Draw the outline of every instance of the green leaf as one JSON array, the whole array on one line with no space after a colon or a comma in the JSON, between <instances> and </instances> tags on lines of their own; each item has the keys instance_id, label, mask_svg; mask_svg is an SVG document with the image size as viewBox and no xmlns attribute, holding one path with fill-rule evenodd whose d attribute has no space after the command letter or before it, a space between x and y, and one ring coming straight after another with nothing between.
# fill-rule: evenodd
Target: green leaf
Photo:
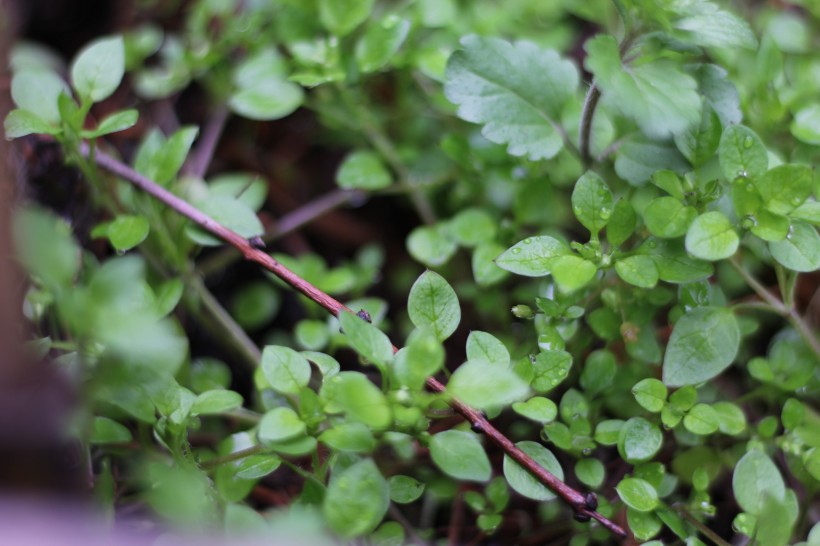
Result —
<instances>
[{"instance_id":1,"label":"green leaf","mask_svg":"<svg viewBox=\"0 0 820 546\"><path fill-rule=\"evenodd\" d=\"M753 224L750 229L752 233L763 240L773 242L780 241L786 238L789 232L791 226L788 218L765 209L760 209L752 217Z\"/></svg>"},{"instance_id":2,"label":"green leaf","mask_svg":"<svg viewBox=\"0 0 820 546\"><path fill-rule=\"evenodd\" d=\"M527 385L516 373L509 369L490 364L482 360L468 361L457 368L448 382L447 389L451 394L466 403L480 409L492 408L506 405L521 399L528 393Z\"/></svg>"},{"instance_id":3,"label":"green leaf","mask_svg":"<svg viewBox=\"0 0 820 546\"><path fill-rule=\"evenodd\" d=\"M618 247L630 237L637 226L637 216L631 204L626 199L619 199L614 205L612 214L606 228L606 233L607 239L613 247Z\"/></svg>"},{"instance_id":4,"label":"green leaf","mask_svg":"<svg viewBox=\"0 0 820 546\"><path fill-rule=\"evenodd\" d=\"M337 184L343 188L354 189L375 190L387 187L392 183L392 177L377 154L370 151L356 151L346 156L339 168L336 177Z\"/></svg>"},{"instance_id":5,"label":"green leaf","mask_svg":"<svg viewBox=\"0 0 820 546\"><path fill-rule=\"evenodd\" d=\"M128 428L116 421L105 417L95 416L93 420L91 434L89 439L90 443L95 444L126 443L132 441L133 437L131 432Z\"/></svg>"},{"instance_id":6,"label":"green leaf","mask_svg":"<svg viewBox=\"0 0 820 546\"><path fill-rule=\"evenodd\" d=\"M368 18L373 8L374 0L319 0L319 18L322 24L327 30L340 37L347 35Z\"/></svg>"},{"instance_id":7,"label":"green leaf","mask_svg":"<svg viewBox=\"0 0 820 546\"><path fill-rule=\"evenodd\" d=\"M674 27L680 36L685 40L700 46L709 47L756 49L758 44L752 29L746 21L723 9L711 2L697 1L688 4L684 4L683 17L674 22Z\"/></svg>"},{"instance_id":8,"label":"green leaf","mask_svg":"<svg viewBox=\"0 0 820 546\"><path fill-rule=\"evenodd\" d=\"M536 396L529 399L525 402L517 402L512 405L513 410L517 413L531 420L544 424L554 421L557 415L558 409L555 403L548 398Z\"/></svg>"},{"instance_id":9,"label":"green leaf","mask_svg":"<svg viewBox=\"0 0 820 546\"><path fill-rule=\"evenodd\" d=\"M326 354L318 352L308 351L302 351L302 355L311 362L313 362L319 370L324 378L328 378L337 374L340 370L340 366L337 360Z\"/></svg>"},{"instance_id":10,"label":"green leaf","mask_svg":"<svg viewBox=\"0 0 820 546\"><path fill-rule=\"evenodd\" d=\"M618 439L618 449L623 459L632 464L648 461L659 451L663 441L663 435L657 426L641 417L632 417L620 427Z\"/></svg>"},{"instance_id":11,"label":"green leaf","mask_svg":"<svg viewBox=\"0 0 820 546\"><path fill-rule=\"evenodd\" d=\"M739 327L733 314L728 309L712 307L699 307L692 310L678 320L673 329L666 351L663 364L663 382L668 386L677 386L694 385L708 380L718 375L732 363L738 351L740 339Z\"/></svg>"},{"instance_id":12,"label":"green leaf","mask_svg":"<svg viewBox=\"0 0 820 546\"><path fill-rule=\"evenodd\" d=\"M445 356L443 347L433 331L427 327L413 331L404 348L397 353L394 360L393 370L401 385L408 386L413 389L421 389L427 377L433 375L440 370L444 363Z\"/></svg>"},{"instance_id":13,"label":"green leaf","mask_svg":"<svg viewBox=\"0 0 820 546\"><path fill-rule=\"evenodd\" d=\"M277 456L270 453L254 455L245 458L240 461L237 467L236 474L236 478L252 480L261 478L270 474L280 467L282 460Z\"/></svg>"},{"instance_id":14,"label":"green leaf","mask_svg":"<svg viewBox=\"0 0 820 546\"><path fill-rule=\"evenodd\" d=\"M790 126L790 130L793 136L802 142L812 145L820 145L820 104L815 103L802 108L794 114L794 118Z\"/></svg>"},{"instance_id":15,"label":"green leaf","mask_svg":"<svg viewBox=\"0 0 820 546\"><path fill-rule=\"evenodd\" d=\"M740 125L730 125L725 129L721 138L718 150L721 168L725 178L730 181L734 180L739 177L744 178L756 179L765 173L768 168L768 156L766 148L756 133L747 127Z\"/></svg>"},{"instance_id":16,"label":"green leaf","mask_svg":"<svg viewBox=\"0 0 820 546\"><path fill-rule=\"evenodd\" d=\"M351 538L369 533L375 529L382 520L388 509L390 500L387 482L371 459L364 459L347 468L339 474L332 477L323 502L323 513L329 527L342 538Z\"/></svg>"},{"instance_id":17,"label":"green leaf","mask_svg":"<svg viewBox=\"0 0 820 546\"><path fill-rule=\"evenodd\" d=\"M503 269L519 275L534 277L544 276L550 274L552 263L557 257L571 255L570 250L561 242L551 236L538 236L525 238L501 254L495 261L496 265Z\"/></svg>"},{"instance_id":18,"label":"green leaf","mask_svg":"<svg viewBox=\"0 0 820 546\"><path fill-rule=\"evenodd\" d=\"M705 104L712 108L718 116L723 127L740 123L742 119L739 94L735 86L729 78L728 73L724 68L714 64L701 64L697 65L689 65L692 74L698 81L700 91L704 98Z\"/></svg>"},{"instance_id":19,"label":"green leaf","mask_svg":"<svg viewBox=\"0 0 820 546\"><path fill-rule=\"evenodd\" d=\"M223 173L208 179L208 190L210 195L223 195L232 197L240 200L253 210L258 211L265 203L268 187L268 183L261 175L254 173Z\"/></svg>"},{"instance_id":20,"label":"green leaf","mask_svg":"<svg viewBox=\"0 0 820 546\"><path fill-rule=\"evenodd\" d=\"M615 163L615 170L618 176L634 186L640 186L646 183L658 170L670 170L680 174L690 170L689 164L674 145L664 142L649 140L643 137L633 137L628 139L617 149Z\"/></svg>"},{"instance_id":21,"label":"green leaf","mask_svg":"<svg viewBox=\"0 0 820 546\"><path fill-rule=\"evenodd\" d=\"M649 255L653 260L658 270L659 278L664 281L672 283L686 283L701 280L711 276L714 270L711 263L690 257L686 252L682 240L664 240L651 237L639 247L639 253Z\"/></svg>"},{"instance_id":22,"label":"green leaf","mask_svg":"<svg viewBox=\"0 0 820 546\"><path fill-rule=\"evenodd\" d=\"M557 284L562 291L567 292L571 292L583 287L594 278L598 270L596 265L590 261L574 255L558 256L551 263L551 272Z\"/></svg>"},{"instance_id":23,"label":"green leaf","mask_svg":"<svg viewBox=\"0 0 820 546\"><path fill-rule=\"evenodd\" d=\"M6 117L4 123L4 127L7 139L12 139L33 134L50 134L55 135L61 132L60 128L54 127L29 110L15 109L10 112Z\"/></svg>"},{"instance_id":24,"label":"green leaf","mask_svg":"<svg viewBox=\"0 0 820 546\"><path fill-rule=\"evenodd\" d=\"M471 260L471 264L474 278L477 285L483 287L487 287L496 284L508 276L508 272L504 270L493 261L505 250L502 246L494 242L486 242L480 244L474 249Z\"/></svg>"},{"instance_id":25,"label":"green leaf","mask_svg":"<svg viewBox=\"0 0 820 546\"><path fill-rule=\"evenodd\" d=\"M616 486L616 490L619 496L626 505L635 510L641 512L649 512L655 509L659 505L659 501L657 492L653 486L645 480L638 478L625 478Z\"/></svg>"},{"instance_id":26,"label":"green leaf","mask_svg":"<svg viewBox=\"0 0 820 546\"><path fill-rule=\"evenodd\" d=\"M16 252L23 265L30 274L52 291L57 291L68 288L79 271L81 263L81 251L73 237L68 223L43 209L31 206L27 206L15 211L13 222L13 230Z\"/></svg>"},{"instance_id":27,"label":"green leaf","mask_svg":"<svg viewBox=\"0 0 820 546\"><path fill-rule=\"evenodd\" d=\"M695 434L702 435L708 435L718 431L720 424L720 420L718 414L710 405L700 403L694 406L686 415L682 420L686 429Z\"/></svg>"},{"instance_id":28,"label":"green leaf","mask_svg":"<svg viewBox=\"0 0 820 546\"><path fill-rule=\"evenodd\" d=\"M619 277L626 282L635 286L642 288L651 288L655 286L659 278L658 269L653 261L650 257L642 255L633 255L616 261L615 265L615 269Z\"/></svg>"},{"instance_id":29,"label":"green leaf","mask_svg":"<svg viewBox=\"0 0 820 546\"><path fill-rule=\"evenodd\" d=\"M446 72L445 94L450 101L458 105L458 116L467 121L483 124L482 134L491 142L508 145L508 152L515 156L527 156L532 160L553 158L564 146L558 122L564 105L574 96L579 80L578 70L570 61L562 59L554 50L545 50L532 43L521 41L514 44L495 38L488 38L472 35L461 39L463 49L455 52L448 61Z\"/></svg>"},{"instance_id":30,"label":"green leaf","mask_svg":"<svg viewBox=\"0 0 820 546\"><path fill-rule=\"evenodd\" d=\"M306 426L295 411L287 407L278 407L266 413L262 418L258 427L258 436L260 441L266 444L288 441L299 437L305 434Z\"/></svg>"},{"instance_id":31,"label":"green leaf","mask_svg":"<svg viewBox=\"0 0 820 546\"><path fill-rule=\"evenodd\" d=\"M241 407L243 402L243 398L240 394L230 390L218 389L206 391L198 395L194 401L190 411L191 415L198 415L219 414Z\"/></svg>"},{"instance_id":32,"label":"green leaf","mask_svg":"<svg viewBox=\"0 0 820 546\"><path fill-rule=\"evenodd\" d=\"M198 208L215 221L247 238L262 234L265 230L255 212L239 199L233 197L221 195L212 195L197 203ZM195 242L204 246L214 246L222 244L222 241L198 226L191 224L186 231L187 235Z\"/></svg>"},{"instance_id":33,"label":"green leaf","mask_svg":"<svg viewBox=\"0 0 820 546\"><path fill-rule=\"evenodd\" d=\"M732 483L734 495L737 502L744 511L755 516L760 516L764 511L767 497L782 501L785 497L786 493L785 485L782 477L776 466L766 454L756 449L752 449L739 460L734 469Z\"/></svg>"},{"instance_id":34,"label":"green leaf","mask_svg":"<svg viewBox=\"0 0 820 546\"><path fill-rule=\"evenodd\" d=\"M512 489L524 496L539 501L546 501L554 499L556 495L516 462L505 454L503 462L503 469L504 475ZM539 443L528 441L524 441L514 444L532 458L542 467L563 481L564 473L560 464L551 451Z\"/></svg>"},{"instance_id":35,"label":"green leaf","mask_svg":"<svg viewBox=\"0 0 820 546\"><path fill-rule=\"evenodd\" d=\"M389 15L370 25L355 46L355 58L361 72L366 73L374 72L385 66L400 48L408 36L411 26L411 22L394 15Z\"/></svg>"},{"instance_id":36,"label":"green leaf","mask_svg":"<svg viewBox=\"0 0 820 546\"><path fill-rule=\"evenodd\" d=\"M665 385L659 380L652 378L647 378L635 384L632 389L632 393L636 400L642 407L651 412L656 413L661 411L666 403L667 389Z\"/></svg>"},{"instance_id":37,"label":"green leaf","mask_svg":"<svg viewBox=\"0 0 820 546\"><path fill-rule=\"evenodd\" d=\"M445 473L458 480L485 482L491 478L491 468L489 460L480 442L475 435L469 432L456 430L449 430L433 435L430 444L430 454L435 464Z\"/></svg>"},{"instance_id":38,"label":"green leaf","mask_svg":"<svg viewBox=\"0 0 820 546\"><path fill-rule=\"evenodd\" d=\"M701 105L696 82L692 77L682 71L676 63L663 59L627 65L622 64L617 41L613 36L599 35L587 41L584 48L588 53L583 65L595 75L595 83L601 90L604 103L618 110L625 116L635 121L647 136L655 138L666 138L682 132L689 126L699 122Z\"/></svg>"},{"instance_id":39,"label":"green leaf","mask_svg":"<svg viewBox=\"0 0 820 546\"><path fill-rule=\"evenodd\" d=\"M389 493L392 501L401 504L409 504L420 498L423 493L425 488L425 484L409 476L399 474L392 476L388 479Z\"/></svg>"},{"instance_id":40,"label":"green leaf","mask_svg":"<svg viewBox=\"0 0 820 546\"><path fill-rule=\"evenodd\" d=\"M611 386L616 374L617 368L615 357L612 352L605 350L598 350L590 353L585 362L580 378L580 385L589 397L593 397L603 392Z\"/></svg>"},{"instance_id":41,"label":"green leaf","mask_svg":"<svg viewBox=\"0 0 820 546\"><path fill-rule=\"evenodd\" d=\"M747 427L746 417L741 408L730 402L718 402L712 405L717 415L719 423L719 429L721 433L734 436L742 433Z\"/></svg>"},{"instance_id":42,"label":"green leaf","mask_svg":"<svg viewBox=\"0 0 820 546\"><path fill-rule=\"evenodd\" d=\"M127 129L135 125L138 119L138 111L135 109L129 109L114 113L104 118L98 125L96 129L92 130L85 130L80 133L83 138L94 138Z\"/></svg>"},{"instance_id":43,"label":"green leaf","mask_svg":"<svg viewBox=\"0 0 820 546\"><path fill-rule=\"evenodd\" d=\"M436 273L428 270L421 274L413 285L408 298L408 313L411 321L417 327L429 327L434 331L439 340L445 340L456 330L461 318L461 311L456 293L443 277Z\"/></svg>"},{"instance_id":44,"label":"green leaf","mask_svg":"<svg viewBox=\"0 0 820 546\"><path fill-rule=\"evenodd\" d=\"M230 309L230 313L243 328L250 330L255 330L267 326L279 311L281 304L281 298L278 291L269 282L261 281L254 281L242 285L232 298Z\"/></svg>"},{"instance_id":45,"label":"green leaf","mask_svg":"<svg viewBox=\"0 0 820 546\"><path fill-rule=\"evenodd\" d=\"M598 232L606 226L613 213L614 201L612 193L602 178L593 171L587 171L576 183L571 198L574 214L581 224L589 230L593 238L597 238Z\"/></svg>"},{"instance_id":46,"label":"green leaf","mask_svg":"<svg viewBox=\"0 0 820 546\"><path fill-rule=\"evenodd\" d=\"M64 81L55 73L50 70L38 69L24 69L14 74L11 83L11 94L14 102L19 108L52 125L57 125L62 121L58 105L58 97L63 93L68 92L68 88Z\"/></svg>"},{"instance_id":47,"label":"green leaf","mask_svg":"<svg viewBox=\"0 0 820 546\"><path fill-rule=\"evenodd\" d=\"M617 419L611 419L599 422L595 429L594 438L597 443L608 446L617 445L619 441L620 433L625 424L624 421Z\"/></svg>"},{"instance_id":48,"label":"green leaf","mask_svg":"<svg viewBox=\"0 0 820 546\"><path fill-rule=\"evenodd\" d=\"M99 102L111 96L120 84L124 75L125 67L125 51L122 36L108 38L102 38L94 41L83 48L74 59L70 70L72 83L79 96L85 101Z\"/></svg>"},{"instance_id":49,"label":"green leaf","mask_svg":"<svg viewBox=\"0 0 820 546\"><path fill-rule=\"evenodd\" d=\"M358 372L341 372L324 381L320 395L325 404L334 408L334 412L345 413L348 418L358 421L373 429L386 429L392 421L392 416L388 402L381 390L364 375Z\"/></svg>"},{"instance_id":50,"label":"green leaf","mask_svg":"<svg viewBox=\"0 0 820 546\"><path fill-rule=\"evenodd\" d=\"M788 164L774 167L763 175L755 180L755 184L762 198L765 205L771 212L779 214L788 214L803 203L812 194L814 183L813 170L809 165Z\"/></svg>"},{"instance_id":51,"label":"green leaf","mask_svg":"<svg viewBox=\"0 0 820 546\"><path fill-rule=\"evenodd\" d=\"M693 255L698 258L711 261L715 261L731 257L737 250L739 243L739 236L726 216L717 210L701 214L693 221L687 231L685 241L686 249Z\"/></svg>"},{"instance_id":52,"label":"green leaf","mask_svg":"<svg viewBox=\"0 0 820 546\"><path fill-rule=\"evenodd\" d=\"M268 346L263 349L261 366L264 374L273 389L284 394L298 394L301 389L307 386L311 374L310 365L304 356L287 347L281 346Z\"/></svg>"},{"instance_id":53,"label":"green leaf","mask_svg":"<svg viewBox=\"0 0 820 546\"><path fill-rule=\"evenodd\" d=\"M569 373L572 363L572 357L568 352L561 350L553 350L549 351L543 351L538 354L532 362L533 376L531 383L532 389L539 393L544 393L550 391L563 381Z\"/></svg>"},{"instance_id":54,"label":"green leaf","mask_svg":"<svg viewBox=\"0 0 820 546\"><path fill-rule=\"evenodd\" d=\"M815 227L800 221L794 221L785 239L775 242L770 242L768 246L773 258L782 265L794 271L801 272L809 272L820 269L820 238Z\"/></svg>"},{"instance_id":55,"label":"green leaf","mask_svg":"<svg viewBox=\"0 0 820 546\"><path fill-rule=\"evenodd\" d=\"M605 469L603 463L597 459L591 458L577 460L574 470L576 475L581 482L587 486L593 488L597 488L602 485L605 477Z\"/></svg>"},{"instance_id":56,"label":"green leaf","mask_svg":"<svg viewBox=\"0 0 820 546\"><path fill-rule=\"evenodd\" d=\"M432 226L420 226L415 228L408 237L406 243L409 254L416 260L429 267L437 267L442 265L449 261L458 248L456 242L449 238L444 226L439 224Z\"/></svg>"},{"instance_id":57,"label":"green leaf","mask_svg":"<svg viewBox=\"0 0 820 546\"><path fill-rule=\"evenodd\" d=\"M684 205L681 201L674 197L665 196L655 199L648 204L644 211L644 220L647 228L653 235L663 238L675 238L684 235L690 225L697 216L697 211L693 207Z\"/></svg>"},{"instance_id":58,"label":"green leaf","mask_svg":"<svg viewBox=\"0 0 820 546\"><path fill-rule=\"evenodd\" d=\"M341 312L338 317L344 332L353 348L362 356L382 368L386 367L391 362L393 355L393 347L388 337L376 327L351 312Z\"/></svg>"},{"instance_id":59,"label":"green leaf","mask_svg":"<svg viewBox=\"0 0 820 546\"><path fill-rule=\"evenodd\" d=\"M358 422L344 422L336 425L324 431L318 438L318 440L334 450L344 452L371 452L376 446L376 441L372 433L369 428L363 424Z\"/></svg>"},{"instance_id":60,"label":"green leaf","mask_svg":"<svg viewBox=\"0 0 820 546\"><path fill-rule=\"evenodd\" d=\"M461 211L456 216L452 218L447 227L448 231L455 241L459 244L466 247L474 247L486 241L491 241L495 236L497 228L497 224L493 217L484 210L477 208L469 208Z\"/></svg>"},{"instance_id":61,"label":"green leaf","mask_svg":"<svg viewBox=\"0 0 820 546\"><path fill-rule=\"evenodd\" d=\"M268 121L281 119L293 113L302 103L304 99L304 93L301 87L294 83L277 78L266 78L255 83L251 86L240 88L230 96L227 104L234 113L253 120Z\"/></svg>"},{"instance_id":62,"label":"green leaf","mask_svg":"<svg viewBox=\"0 0 820 546\"><path fill-rule=\"evenodd\" d=\"M510 355L504 344L491 334L480 331L471 331L468 337L466 345L466 354L468 360L482 360L494 365L505 367L509 367L510 363Z\"/></svg>"},{"instance_id":63,"label":"green leaf","mask_svg":"<svg viewBox=\"0 0 820 546\"><path fill-rule=\"evenodd\" d=\"M114 221L110 223L107 232L107 236L116 250L123 251L129 250L144 241L148 235L150 228L148 221L145 217L141 216L120 215L116 217Z\"/></svg>"}]
</instances>

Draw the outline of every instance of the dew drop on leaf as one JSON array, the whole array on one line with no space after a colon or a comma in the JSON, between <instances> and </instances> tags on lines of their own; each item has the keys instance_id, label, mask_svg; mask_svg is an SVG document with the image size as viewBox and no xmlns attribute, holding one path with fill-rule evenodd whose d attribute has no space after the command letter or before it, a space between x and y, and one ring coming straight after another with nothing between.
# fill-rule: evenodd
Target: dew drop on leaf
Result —
<instances>
[{"instance_id":1,"label":"dew drop on leaf","mask_svg":"<svg viewBox=\"0 0 820 546\"><path fill-rule=\"evenodd\" d=\"M753 144L753 140L750 136L746 136L748 137L745 137L744 142L743 144L746 149L751 148Z\"/></svg>"},{"instance_id":2,"label":"dew drop on leaf","mask_svg":"<svg viewBox=\"0 0 820 546\"><path fill-rule=\"evenodd\" d=\"M511 250L512 254L519 254L521 251L521 249L519 248L514 248Z\"/></svg>"}]
</instances>

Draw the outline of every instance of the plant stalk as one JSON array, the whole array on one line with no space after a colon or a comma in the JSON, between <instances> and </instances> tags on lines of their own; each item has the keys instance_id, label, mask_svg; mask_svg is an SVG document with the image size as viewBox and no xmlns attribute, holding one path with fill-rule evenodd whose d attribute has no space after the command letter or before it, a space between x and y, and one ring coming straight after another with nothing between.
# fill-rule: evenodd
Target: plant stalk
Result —
<instances>
[{"instance_id":1,"label":"plant stalk","mask_svg":"<svg viewBox=\"0 0 820 546\"><path fill-rule=\"evenodd\" d=\"M239 250L246 260L257 263L274 274L293 288L316 303L336 317L343 312L353 312L349 308L292 272L262 250L258 249L242 236L224 226L176 195L107 154L97 152L94 158L95 163L104 170L131 183L206 230ZM593 518L615 535L626 538L627 533L617 524L596 511L597 501L593 493L585 495L566 484L540 465L491 424L482 413L454 397L448 396L448 403L468 421L474 429L482 432L511 458L564 500L575 512L576 519L587 521ZM446 394L446 387L433 377L428 377L425 382L430 391ZM89 153L88 144L83 143L79 151L86 157ZM393 345L393 352L399 349Z\"/></svg>"}]
</instances>

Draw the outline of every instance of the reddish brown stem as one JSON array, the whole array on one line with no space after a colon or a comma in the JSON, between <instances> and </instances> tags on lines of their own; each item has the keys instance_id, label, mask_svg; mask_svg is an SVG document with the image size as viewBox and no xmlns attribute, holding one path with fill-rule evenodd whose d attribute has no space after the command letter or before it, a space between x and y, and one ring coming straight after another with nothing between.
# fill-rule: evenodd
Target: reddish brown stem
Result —
<instances>
[{"instance_id":1,"label":"reddish brown stem","mask_svg":"<svg viewBox=\"0 0 820 546\"><path fill-rule=\"evenodd\" d=\"M182 199L116 159L99 151L95 151L93 159L97 165L110 173L131 183L206 230L238 249L247 260L257 263L335 316L342 312L353 312L340 302L315 287L285 267L262 250L256 248L245 238L217 222ZM482 413L450 395L448 403L469 422L474 429L482 432L511 458L531 473L541 482L563 499L575 511L576 519L586 521L594 519L611 532L621 537L627 537L626 532L618 525L597 512L593 495L584 495L566 484L541 466L492 425ZM425 381L429 390L439 393L446 393L446 387L432 376ZM86 157L90 157L88 144L82 143L81 154ZM398 350L394 345L394 353Z\"/></svg>"}]
</instances>

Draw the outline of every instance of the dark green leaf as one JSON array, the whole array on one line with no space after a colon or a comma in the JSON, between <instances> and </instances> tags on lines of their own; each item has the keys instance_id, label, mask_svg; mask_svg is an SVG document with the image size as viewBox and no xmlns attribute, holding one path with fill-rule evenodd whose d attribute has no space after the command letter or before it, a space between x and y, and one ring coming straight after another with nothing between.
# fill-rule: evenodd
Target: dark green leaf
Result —
<instances>
[{"instance_id":1,"label":"dark green leaf","mask_svg":"<svg viewBox=\"0 0 820 546\"><path fill-rule=\"evenodd\" d=\"M233 197L220 195L211 195L205 200L198 203L198 208L214 220L244 237L249 238L263 233L264 229L255 212L239 199ZM197 226L191 224L187 231L188 236L196 243L207 246L213 246L222 244L221 240Z\"/></svg>"},{"instance_id":2,"label":"dark green leaf","mask_svg":"<svg viewBox=\"0 0 820 546\"><path fill-rule=\"evenodd\" d=\"M318 440L336 451L349 452L371 452L376 446L376 442L370 429L362 423L356 422L350 422L348 423L341 423L326 430L318 437Z\"/></svg>"},{"instance_id":3,"label":"dark green leaf","mask_svg":"<svg viewBox=\"0 0 820 546\"><path fill-rule=\"evenodd\" d=\"M563 107L574 94L579 82L578 70L570 61L564 60L553 50L544 50L530 42L518 42L514 45L502 40L471 35L461 39L463 49L455 52L447 63L445 92L448 99L459 106L458 116L467 121L483 124L482 134L490 141L500 144L507 144L509 153L516 156L527 156L532 160L552 158L563 148L563 140L557 124Z\"/></svg>"},{"instance_id":4,"label":"dark green leaf","mask_svg":"<svg viewBox=\"0 0 820 546\"><path fill-rule=\"evenodd\" d=\"M602 178L593 171L587 171L576 183L571 197L574 214L581 224L589 230L593 238L597 238L598 232L606 226L613 213L614 201L612 193Z\"/></svg>"},{"instance_id":5,"label":"dark green leaf","mask_svg":"<svg viewBox=\"0 0 820 546\"><path fill-rule=\"evenodd\" d=\"M710 211L702 214L693 220L687 231L685 241L686 249L693 255L698 258L711 261L715 261L731 257L736 251L739 245L739 236L726 216L718 211Z\"/></svg>"},{"instance_id":6,"label":"dark green leaf","mask_svg":"<svg viewBox=\"0 0 820 546\"><path fill-rule=\"evenodd\" d=\"M425 488L425 484L409 476L403 475L393 475L388 480L391 501L401 504L408 504L420 498Z\"/></svg>"},{"instance_id":7,"label":"dark green leaf","mask_svg":"<svg viewBox=\"0 0 820 546\"><path fill-rule=\"evenodd\" d=\"M738 177L754 179L764 174L768 167L768 157L766 148L756 133L742 125L731 125L726 127L721 138L718 150L721 168L726 179L731 181Z\"/></svg>"},{"instance_id":8,"label":"dark green leaf","mask_svg":"<svg viewBox=\"0 0 820 546\"><path fill-rule=\"evenodd\" d=\"M353 348L363 357L381 367L385 367L391 362L393 355L393 347L386 335L374 326L353 313L343 311L338 317L344 332Z\"/></svg>"},{"instance_id":9,"label":"dark green leaf","mask_svg":"<svg viewBox=\"0 0 820 546\"><path fill-rule=\"evenodd\" d=\"M364 375L358 372L341 372L324 381L320 395L326 406L326 412L345 413L349 418L362 423L373 429L383 429L388 427L392 421L392 416L388 402L381 390L377 387Z\"/></svg>"},{"instance_id":10,"label":"dark green leaf","mask_svg":"<svg viewBox=\"0 0 820 546\"><path fill-rule=\"evenodd\" d=\"M555 499L555 494L506 454L503 463L503 472L512 489L524 496L539 501L545 501ZM554 475L560 480L565 479L562 467L551 451L538 443L529 441L516 442L516 446L532 458L542 467Z\"/></svg>"},{"instance_id":11,"label":"dark green leaf","mask_svg":"<svg viewBox=\"0 0 820 546\"><path fill-rule=\"evenodd\" d=\"M773 213L782 214L789 214L806 200L812 193L814 184L813 169L807 165L790 164L775 167L768 171L754 182L763 200L764 205Z\"/></svg>"},{"instance_id":12,"label":"dark green leaf","mask_svg":"<svg viewBox=\"0 0 820 546\"><path fill-rule=\"evenodd\" d=\"M672 144L650 140L641 137L629 138L617 149L615 164L615 170L618 176L635 186L644 185L658 170L669 170L679 173L684 173L690 169L688 162Z\"/></svg>"},{"instance_id":13,"label":"dark green leaf","mask_svg":"<svg viewBox=\"0 0 820 546\"><path fill-rule=\"evenodd\" d=\"M454 478L460 480L484 482L489 480L491 476L491 468L489 460L481 444L475 435L465 431L449 430L433 435L430 444L430 454L436 465L444 472Z\"/></svg>"},{"instance_id":14,"label":"dark green leaf","mask_svg":"<svg viewBox=\"0 0 820 546\"><path fill-rule=\"evenodd\" d=\"M411 22L394 15L389 15L370 25L355 46L355 57L360 70L364 73L374 72L386 65L399 49L405 40L411 28Z\"/></svg>"},{"instance_id":15,"label":"dark green leaf","mask_svg":"<svg viewBox=\"0 0 820 546\"><path fill-rule=\"evenodd\" d=\"M632 463L645 462L651 459L659 450L663 441L663 436L658 427L641 417L632 417L620 427L618 439L618 448L621 455L626 461Z\"/></svg>"},{"instance_id":16,"label":"dark green leaf","mask_svg":"<svg viewBox=\"0 0 820 546\"><path fill-rule=\"evenodd\" d=\"M639 404L647 410L654 413L660 412L666 403L667 389L665 385L659 380L652 378L647 378L635 384L632 389L632 393Z\"/></svg>"},{"instance_id":17,"label":"dark green leaf","mask_svg":"<svg viewBox=\"0 0 820 546\"><path fill-rule=\"evenodd\" d=\"M650 202L644 210L644 220L647 228L654 235L661 238L675 238L686 234L688 228L697 216L697 211L693 207L684 205L679 199L669 196L657 198Z\"/></svg>"},{"instance_id":18,"label":"dark green leaf","mask_svg":"<svg viewBox=\"0 0 820 546\"><path fill-rule=\"evenodd\" d=\"M93 444L126 443L132 441L132 435L130 430L123 425L109 418L96 416L93 420L91 434L89 441Z\"/></svg>"},{"instance_id":19,"label":"dark green leaf","mask_svg":"<svg viewBox=\"0 0 820 546\"><path fill-rule=\"evenodd\" d=\"M351 32L369 17L374 5L374 0L319 0L319 18L323 26L332 33L338 36L345 36Z\"/></svg>"},{"instance_id":20,"label":"dark green leaf","mask_svg":"<svg viewBox=\"0 0 820 546\"><path fill-rule=\"evenodd\" d=\"M679 319L675 325L667 347L663 365L663 382L669 386L679 386L692 385L706 381L719 374L732 363L738 351L740 338L739 329L734 315L727 309L711 307L700 307L694 309Z\"/></svg>"},{"instance_id":21,"label":"dark green leaf","mask_svg":"<svg viewBox=\"0 0 820 546\"><path fill-rule=\"evenodd\" d=\"M340 187L349 189L354 188L368 190L375 190L387 187L392 183L392 177L377 154L369 151L355 151L347 156L341 164L336 176L337 183Z\"/></svg>"},{"instance_id":22,"label":"dark green leaf","mask_svg":"<svg viewBox=\"0 0 820 546\"><path fill-rule=\"evenodd\" d=\"M266 444L288 441L301 437L305 433L306 429L305 423L301 420L297 413L288 407L280 407L267 412L262 418L259 424L258 433L259 440Z\"/></svg>"},{"instance_id":23,"label":"dark green leaf","mask_svg":"<svg viewBox=\"0 0 820 546\"><path fill-rule=\"evenodd\" d=\"M306 386L310 378L310 365L304 357L292 349L282 346L266 346L262 354L262 370L273 389L284 394L298 394L300 390Z\"/></svg>"},{"instance_id":24,"label":"dark green leaf","mask_svg":"<svg viewBox=\"0 0 820 546\"><path fill-rule=\"evenodd\" d=\"M785 239L769 243L769 249L774 259L785 267L798 272L809 272L820 269L820 238L815 227L800 221L794 221Z\"/></svg>"},{"instance_id":25,"label":"dark green leaf","mask_svg":"<svg viewBox=\"0 0 820 546\"><path fill-rule=\"evenodd\" d=\"M683 419L684 426L692 433L700 435L707 435L716 432L720 426L720 419L718 414L710 405L700 403L694 406L686 415Z\"/></svg>"},{"instance_id":26,"label":"dark green leaf","mask_svg":"<svg viewBox=\"0 0 820 546\"><path fill-rule=\"evenodd\" d=\"M650 257L642 255L635 255L616 261L615 265L615 269L619 277L626 282L635 286L642 288L651 288L655 286L659 278L658 270L654 262Z\"/></svg>"},{"instance_id":27,"label":"dark green leaf","mask_svg":"<svg viewBox=\"0 0 820 546\"><path fill-rule=\"evenodd\" d=\"M625 478L620 482L616 488L619 496L627 506L640 512L647 512L651 511L658 506L659 502L657 492L654 487L643 479L635 478Z\"/></svg>"}]
</instances>

